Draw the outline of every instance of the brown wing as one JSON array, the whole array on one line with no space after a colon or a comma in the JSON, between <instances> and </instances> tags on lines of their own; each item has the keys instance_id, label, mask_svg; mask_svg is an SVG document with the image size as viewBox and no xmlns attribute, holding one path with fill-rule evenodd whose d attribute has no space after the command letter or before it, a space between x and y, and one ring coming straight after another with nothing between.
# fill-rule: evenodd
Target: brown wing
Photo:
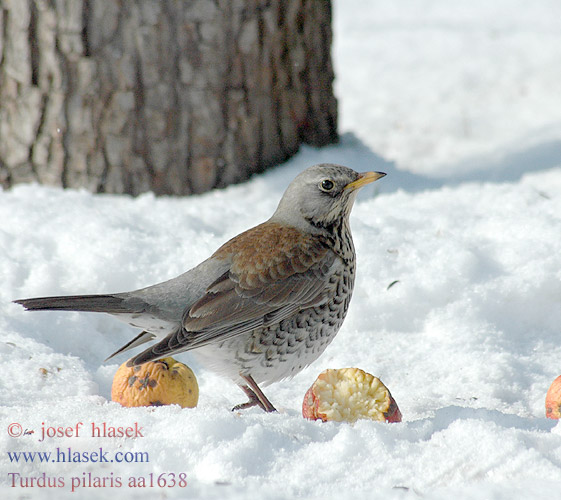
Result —
<instances>
[{"instance_id":1,"label":"brown wing","mask_svg":"<svg viewBox=\"0 0 561 500\"><path fill-rule=\"evenodd\" d=\"M215 253L212 258L227 260L231 267L208 287L204 295L184 314L182 327L132 361L137 364L172 353L192 349L216 341L221 341L251 331L256 328L277 323L292 315L299 310L321 304L326 300L328 279L326 278L336 258L322 237L306 235L295 229L272 223L265 223L241 234L228 242Z\"/></svg>"}]
</instances>

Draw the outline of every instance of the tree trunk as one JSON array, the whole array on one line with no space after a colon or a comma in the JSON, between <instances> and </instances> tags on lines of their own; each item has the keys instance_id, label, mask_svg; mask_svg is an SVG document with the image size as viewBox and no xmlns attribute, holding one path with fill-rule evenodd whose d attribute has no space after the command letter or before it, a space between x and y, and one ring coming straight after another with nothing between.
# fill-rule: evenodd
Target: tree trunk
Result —
<instances>
[{"instance_id":1,"label":"tree trunk","mask_svg":"<svg viewBox=\"0 0 561 500\"><path fill-rule=\"evenodd\" d=\"M295 154L302 142L318 146L336 142L337 103L332 91L333 73L330 56L331 32L331 1L325 0L0 0L0 183L4 186L30 181L66 187L84 187L92 191L136 194L150 190L160 194L191 194L240 181Z\"/></svg>"}]
</instances>

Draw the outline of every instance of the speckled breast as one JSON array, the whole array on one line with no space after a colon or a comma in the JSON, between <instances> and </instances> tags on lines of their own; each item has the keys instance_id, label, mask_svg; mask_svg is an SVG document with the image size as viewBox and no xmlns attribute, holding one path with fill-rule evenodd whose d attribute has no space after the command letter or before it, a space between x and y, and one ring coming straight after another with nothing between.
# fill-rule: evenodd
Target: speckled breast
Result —
<instances>
[{"instance_id":1,"label":"speckled breast","mask_svg":"<svg viewBox=\"0 0 561 500\"><path fill-rule=\"evenodd\" d=\"M248 334L238 336L218 344L205 346L192 353L209 367L237 381L239 373L250 374L258 384L266 385L296 374L320 356L338 332L346 316L354 285L355 270L354 251L352 257L345 262L341 259L337 268L326 283L328 300L322 305L305 309L295 315L267 328L259 328Z\"/></svg>"}]
</instances>

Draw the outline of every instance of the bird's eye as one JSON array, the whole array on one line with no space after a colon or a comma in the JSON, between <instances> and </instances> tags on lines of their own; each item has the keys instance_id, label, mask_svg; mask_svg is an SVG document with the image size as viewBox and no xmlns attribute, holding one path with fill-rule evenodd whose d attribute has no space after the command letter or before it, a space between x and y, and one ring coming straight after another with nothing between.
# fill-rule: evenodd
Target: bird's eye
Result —
<instances>
[{"instance_id":1,"label":"bird's eye","mask_svg":"<svg viewBox=\"0 0 561 500\"><path fill-rule=\"evenodd\" d=\"M320 185L321 190L327 192L331 191L334 187L334 182L328 179L326 179L322 181Z\"/></svg>"}]
</instances>

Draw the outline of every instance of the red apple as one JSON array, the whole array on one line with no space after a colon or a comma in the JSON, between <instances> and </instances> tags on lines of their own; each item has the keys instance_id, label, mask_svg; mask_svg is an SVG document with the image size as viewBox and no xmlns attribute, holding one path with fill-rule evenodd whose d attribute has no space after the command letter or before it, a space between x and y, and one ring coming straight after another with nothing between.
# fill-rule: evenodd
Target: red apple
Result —
<instances>
[{"instance_id":1,"label":"red apple","mask_svg":"<svg viewBox=\"0 0 561 500\"><path fill-rule=\"evenodd\" d=\"M552 419L557 419L561 418L561 375L553 381L547 393L545 402L546 412L546 417Z\"/></svg>"},{"instance_id":2,"label":"red apple","mask_svg":"<svg viewBox=\"0 0 561 500\"><path fill-rule=\"evenodd\" d=\"M386 386L376 377L357 368L344 368L340 369L327 369L320 374L305 395L302 407L302 413L305 418L313 420L354 422L359 419L367 419L390 422L400 422L402 418L399 408Z\"/></svg>"}]
</instances>

